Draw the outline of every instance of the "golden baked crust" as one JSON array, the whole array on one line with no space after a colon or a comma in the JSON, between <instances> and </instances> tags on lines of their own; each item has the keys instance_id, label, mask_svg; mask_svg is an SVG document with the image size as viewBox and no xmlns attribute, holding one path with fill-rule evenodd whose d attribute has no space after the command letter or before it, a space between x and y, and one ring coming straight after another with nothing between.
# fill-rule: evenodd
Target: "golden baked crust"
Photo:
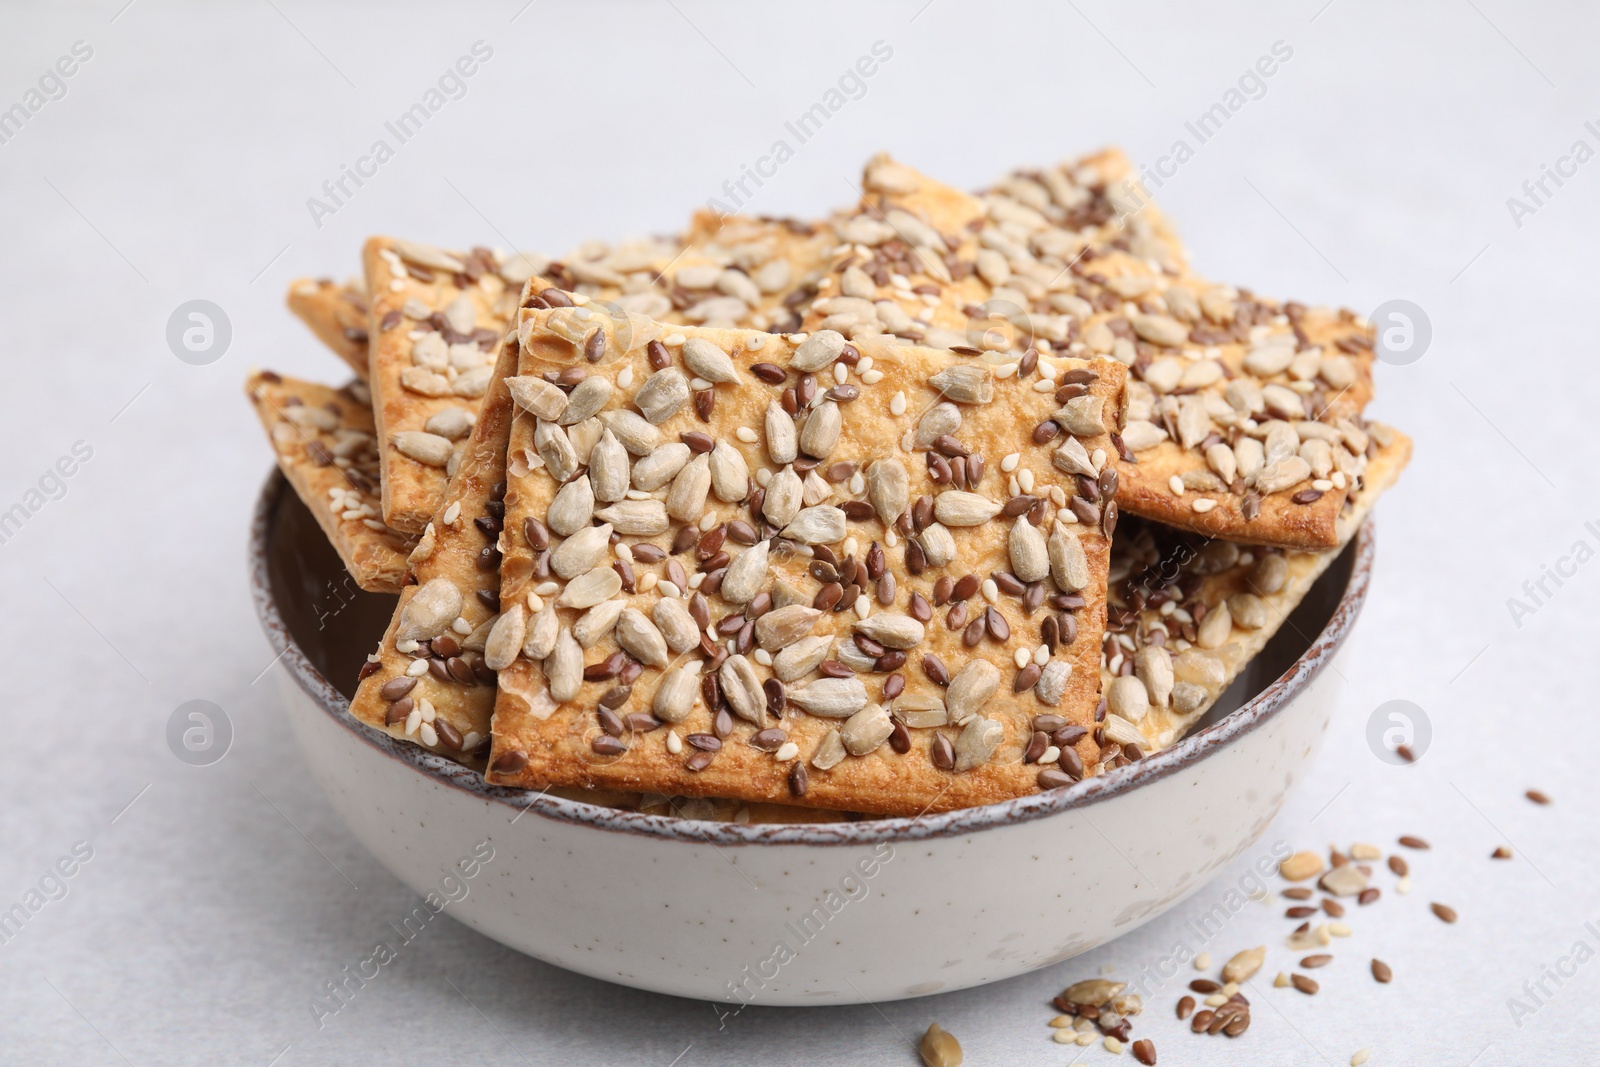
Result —
<instances>
[{"instance_id":1,"label":"golden baked crust","mask_svg":"<svg viewBox=\"0 0 1600 1067\"><path fill-rule=\"evenodd\" d=\"M364 382L368 377L368 320L369 312L364 288L357 279L341 285L327 278L318 279L300 278L290 283L286 300L288 308L308 326L319 339L346 363Z\"/></svg>"},{"instance_id":2,"label":"golden baked crust","mask_svg":"<svg viewBox=\"0 0 1600 1067\"><path fill-rule=\"evenodd\" d=\"M728 573L717 553L725 551L737 565L739 542L760 537L748 500L751 482L686 506L676 497L680 480L693 487L698 462L710 467L705 449L713 444L736 456L720 468L725 474L741 465L768 485L761 489L764 497L794 465L779 466L760 443L770 404L778 404L785 389L800 389L797 372L784 373L797 351L814 354L825 338L810 337L811 350L786 337L757 332L668 326L633 317L620 320L585 308L523 311L519 328L524 344L519 380L530 409L565 422L566 396L546 385L542 375L602 380L610 386L599 410L565 428L519 413L509 445L503 607L515 616L489 650L512 657L502 669L494 722L489 782L528 787L552 784L776 801L899 815L949 809L1036 791L1041 767L1023 763L1023 751L1033 739L1033 718L1041 713L1075 726L1073 735L1086 753L1097 751L1086 738L1097 705L1103 578L1109 550L1100 527L1078 522L1069 501L1089 511L1073 476L1051 465L1065 437L1035 445L1029 435L1036 424L1084 393L1074 410L1086 419L1115 412L1125 372L1114 362L1045 361L1066 392L1043 380L1039 370L1018 381L1015 359L991 363L869 338L844 356L857 360L853 369L831 361L818 373L848 372L816 383L815 399L840 415L837 443L829 448L810 438L811 445L827 452L809 491L790 506L830 511L848 499L863 517L820 529L799 521L786 528L792 538L819 539L833 558L806 556L816 550L773 551L767 541L768 563L745 571L761 593L741 589L730 604L722 587ZM721 669L742 655L757 686L774 676L762 659L810 636L827 639L828 650L814 656L856 663L863 684L859 705L870 709L885 702L882 685L897 677L904 690L889 702L898 716L929 704L914 722L934 719L941 694L919 659L931 652L955 675L964 665L981 663L1004 685L1019 673L1013 654L1022 646L1031 654L1040 643L1038 624L1057 613L1036 608L1029 619L1019 597L996 592L995 614L1010 641L985 636L981 610L990 606L976 593L958 609L970 615L953 629L946 621L951 604L933 604L935 578L972 576L971 585L1013 565L1008 557L1013 523L1027 523L988 511L990 522L951 529L912 525L910 504L936 488L912 431L939 399L928 379L940 371L968 372L959 383L941 380L949 398L975 398L992 390L992 400L960 404L962 424L946 428L986 466L977 488L993 494L995 509L1012 496L1012 478L1028 478L1037 494L1061 488L1058 503L1036 494L1040 547L1051 530L1050 517L1058 511L1072 517L1083 553L1074 576L1081 584L1073 639L1045 660L1073 667L1060 687L1059 707L1042 703L1029 690L959 708L1000 728L993 752L959 774L941 770L931 761L935 735L954 743L964 731L930 726L903 727L904 754L880 737L870 753L820 767L817 748L841 732L865 746L869 737L845 718L793 711L787 717L762 721L761 730L781 726L787 736L764 749L752 746L755 724L725 720L720 738L713 711L690 678L687 701L657 703L657 690L666 672L706 657ZM896 459L908 476L894 529L883 525L870 502L865 469L870 461ZM842 588L849 571L866 572L871 543L881 546L885 569L893 576L892 607L880 603L870 585L861 594L868 613L864 621ZM695 618L679 641L692 641L664 658L654 654L671 646L649 644L658 604L668 601L700 614L711 633ZM827 611L768 634L758 620L781 617L760 612L760 593L787 611L791 602L804 614L826 584L837 585L844 612ZM605 535L586 549L567 555L567 581L562 579L561 550L609 514L629 530L659 529L655 534L622 534L620 555L607 548ZM642 456L633 469L634 498L619 503L643 506L629 515L605 510L622 483L614 481L621 439ZM820 708L833 701L819 681L816 662L790 678L786 699ZM580 481L594 491L590 473L603 484L602 497L573 511L571 501L551 514L558 482L548 472L560 467L560 476L574 488ZM863 662L871 651L850 638L853 624L875 628L887 617L900 635L877 651L891 660ZM921 635L905 652L905 664L893 663L893 640L903 640L912 593L930 602ZM589 677L579 680L581 666L543 647L550 634L538 622L547 612L586 664ZM1103 424L1073 440L1084 461L1106 463L1109 436ZM935 513L957 523L979 520L965 508L978 499L941 493ZM638 391L648 383L681 375L677 403L658 406L659 394L645 401ZM707 537L682 549L685 554L648 562L644 544L666 553L686 525ZM907 549L943 560L945 544L954 546L957 558L910 574ZM647 477L640 465L683 460L678 476L656 488L658 472ZM639 427L639 419L618 420L618 413L643 411L658 419L659 443ZM595 708L609 704L610 726L621 724L624 740L609 734ZM675 572L689 586L677 597L662 595ZM703 373L737 376L728 384L687 381ZM979 619L976 648L962 642L966 622ZM655 709L669 719L627 736ZM687 507L696 520L671 519L660 506ZM797 765L809 778L802 796L790 785ZM828 400L828 387L860 391L854 399ZM928 428L957 408L949 401L927 420ZM976 742L955 742L951 752L981 752ZM1015 473L1002 470L1002 458L1017 452ZM718 368L705 352L708 342L726 361ZM752 707L750 689L727 703ZM811 420L823 417L813 411L796 438L805 441ZM698 408L691 394L715 396L715 401ZM745 534L730 533L735 518L750 526ZM687 764L698 753L710 763L695 770ZM679 435L704 434L706 438L686 446ZM1093 378L1085 388L1068 382L1069 377ZM596 449L607 450L601 467L593 466ZM699 577L687 577L703 551ZM810 573L818 559L833 570ZM856 463L855 470L833 469L836 463ZM781 405L771 409L794 427ZM719 651L730 642L745 653ZM1050 581L1037 582L1041 598ZM583 577L569 567L584 564Z\"/></svg>"},{"instance_id":3,"label":"golden baked crust","mask_svg":"<svg viewBox=\"0 0 1600 1067\"><path fill-rule=\"evenodd\" d=\"M1352 314L1272 302L1189 274L1173 231L1131 180L1125 158L1106 152L1095 166L1069 165L1006 179L979 199L950 188L882 156L868 164L860 213L837 224L843 238L855 247L839 259L806 317L806 327L836 329L853 338L889 333L924 345L969 352L1035 349L1084 356L1107 355L1131 367L1121 433L1123 490L1126 510L1211 536L1291 547L1332 547L1344 494L1327 476L1352 467L1361 411L1372 394L1370 330Z\"/></svg>"},{"instance_id":4,"label":"golden baked crust","mask_svg":"<svg viewBox=\"0 0 1600 1067\"><path fill-rule=\"evenodd\" d=\"M334 546L359 588L373 592L398 592L404 579L406 556L414 542L383 524L378 508L378 453L369 397L360 382L339 390L266 371L255 371L246 380L246 391L273 447L278 465Z\"/></svg>"},{"instance_id":5,"label":"golden baked crust","mask_svg":"<svg viewBox=\"0 0 1600 1067\"><path fill-rule=\"evenodd\" d=\"M1102 684L1108 694L1118 674L1132 674L1145 685L1145 702L1134 691L1131 703L1142 750L1155 752L1176 742L1198 721L1266 645L1359 528L1378 497L1396 482L1411 455L1411 439L1385 426L1372 423L1357 488L1349 494L1338 522L1339 547L1321 551L1288 550L1203 539L1136 518L1123 522L1113 546L1108 614L1108 638L1101 664ZM1144 651L1156 645L1166 652ZM1119 718L1114 709L1107 721Z\"/></svg>"}]
</instances>

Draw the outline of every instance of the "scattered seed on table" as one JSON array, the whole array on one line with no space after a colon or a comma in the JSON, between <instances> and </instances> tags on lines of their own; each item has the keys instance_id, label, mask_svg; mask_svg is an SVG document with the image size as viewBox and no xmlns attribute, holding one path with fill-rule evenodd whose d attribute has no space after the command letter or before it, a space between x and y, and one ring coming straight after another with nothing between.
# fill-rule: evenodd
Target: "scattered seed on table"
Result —
<instances>
[{"instance_id":1,"label":"scattered seed on table","mask_svg":"<svg viewBox=\"0 0 1600 1067\"><path fill-rule=\"evenodd\" d=\"M1447 923L1453 923L1457 921L1458 917L1458 913L1453 908L1441 903L1435 902L1430 904L1431 910L1439 919Z\"/></svg>"},{"instance_id":2,"label":"scattered seed on table","mask_svg":"<svg viewBox=\"0 0 1600 1067\"><path fill-rule=\"evenodd\" d=\"M1510 849L1503 845L1497 847L1491 855L1491 858L1504 860L1512 858L1512 853Z\"/></svg>"},{"instance_id":3,"label":"scattered seed on table","mask_svg":"<svg viewBox=\"0 0 1600 1067\"><path fill-rule=\"evenodd\" d=\"M1179 1020L1187 1019L1193 1013L1195 1006L1195 1002L1193 997L1185 995L1178 1002L1176 1008L1176 1013Z\"/></svg>"},{"instance_id":4,"label":"scattered seed on table","mask_svg":"<svg viewBox=\"0 0 1600 1067\"><path fill-rule=\"evenodd\" d=\"M1409 873L1408 863L1399 855L1391 855L1387 861L1389 869L1397 876L1404 877Z\"/></svg>"},{"instance_id":5,"label":"scattered seed on table","mask_svg":"<svg viewBox=\"0 0 1600 1067\"><path fill-rule=\"evenodd\" d=\"M1307 995L1315 995L1320 988L1318 983L1309 977L1296 973L1290 976L1291 983L1297 990Z\"/></svg>"},{"instance_id":6,"label":"scattered seed on table","mask_svg":"<svg viewBox=\"0 0 1600 1067\"><path fill-rule=\"evenodd\" d=\"M1525 796L1531 801L1540 805L1548 805L1552 802L1550 797L1541 791L1536 789L1530 789L1526 791Z\"/></svg>"},{"instance_id":7,"label":"scattered seed on table","mask_svg":"<svg viewBox=\"0 0 1600 1067\"><path fill-rule=\"evenodd\" d=\"M1325 966L1331 962L1333 958L1330 954L1315 954L1304 957L1299 963L1303 968L1312 969Z\"/></svg>"},{"instance_id":8,"label":"scattered seed on table","mask_svg":"<svg viewBox=\"0 0 1600 1067\"><path fill-rule=\"evenodd\" d=\"M1392 970L1389 965L1378 959L1374 958L1371 962L1371 972L1375 980L1381 983L1389 983L1392 979Z\"/></svg>"},{"instance_id":9,"label":"scattered seed on table","mask_svg":"<svg viewBox=\"0 0 1600 1067\"><path fill-rule=\"evenodd\" d=\"M1416 850L1427 850L1431 848L1430 844L1422 838L1410 835L1405 835L1398 838L1398 843L1405 847Z\"/></svg>"}]
</instances>

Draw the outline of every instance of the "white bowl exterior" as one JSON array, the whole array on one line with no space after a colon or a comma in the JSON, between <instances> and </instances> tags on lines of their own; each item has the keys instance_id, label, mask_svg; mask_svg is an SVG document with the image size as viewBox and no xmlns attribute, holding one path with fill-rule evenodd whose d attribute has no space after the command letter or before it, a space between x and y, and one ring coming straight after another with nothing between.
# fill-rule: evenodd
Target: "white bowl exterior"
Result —
<instances>
[{"instance_id":1,"label":"white bowl exterior","mask_svg":"<svg viewBox=\"0 0 1600 1067\"><path fill-rule=\"evenodd\" d=\"M878 844L718 844L609 830L540 814L453 786L379 750L333 718L286 671L279 674L296 735L323 790L362 844L410 888L425 895L485 838L495 852L447 913L499 942L557 966L623 985L730 1004L809 1005L889 1000L975 986L1068 959L1159 916L1259 839L1319 745L1341 689L1340 652L1289 705L1166 776L1053 815L956 835Z\"/></svg>"}]
</instances>

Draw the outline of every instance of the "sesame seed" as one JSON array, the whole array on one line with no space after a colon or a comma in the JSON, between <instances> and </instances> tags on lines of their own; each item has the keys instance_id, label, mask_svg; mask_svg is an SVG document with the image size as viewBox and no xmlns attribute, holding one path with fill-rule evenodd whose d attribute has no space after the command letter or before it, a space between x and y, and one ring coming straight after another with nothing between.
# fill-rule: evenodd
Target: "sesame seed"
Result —
<instances>
[{"instance_id":1,"label":"sesame seed","mask_svg":"<svg viewBox=\"0 0 1600 1067\"><path fill-rule=\"evenodd\" d=\"M1173 494L1178 496L1182 496L1184 492L1184 483L1179 475L1175 474L1169 477L1168 485Z\"/></svg>"},{"instance_id":2,"label":"sesame seed","mask_svg":"<svg viewBox=\"0 0 1600 1067\"><path fill-rule=\"evenodd\" d=\"M1032 661L1032 655L1026 648L1018 648L1013 655L1013 660L1016 666L1019 670L1027 666Z\"/></svg>"},{"instance_id":3,"label":"sesame seed","mask_svg":"<svg viewBox=\"0 0 1600 1067\"><path fill-rule=\"evenodd\" d=\"M1022 455L1018 452L1013 452L1003 457L1000 463L1000 470L1008 474L1016 471Z\"/></svg>"},{"instance_id":4,"label":"sesame seed","mask_svg":"<svg viewBox=\"0 0 1600 1067\"><path fill-rule=\"evenodd\" d=\"M719 521L719 516L714 510L707 510L701 517L698 522L699 528L703 531L708 531L717 525Z\"/></svg>"},{"instance_id":5,"label":"sesame seed","mask_svg":"<svg viewBox=\"0 0 1600 1067\"><path fill-rule=\"evenodd\" d=\"M1040 379L1032 384L1032 389L1037 392L1046 393L1054 391L1054 384L1050 379L1041 377ZM1041 363L1041 371L1044 369Z\"/></svg>"},{"instance_id":6,"label":"sesame seed","mask_svg":"<svg viewBox=\"0 0 1600 1067\"><path fill-rule=\"evenodd\" d=\"M1368 1062L1370 1055L1370 1049L1362 1048L1352 1055L1350 1062L1351 1067L1361 1067Z\"/></svg>"},{"instance_id":7,"label":"sesame seed","mask_svg":"<svg viewBox=\"0 0 1600 1067\"><path fill-rule=\"evenodd\" d=\"M632 387L634 377L634 371L632 366L627 366L620 371L617 377L616 383L618 387L625 389Z\"/></svg>"},{"instance_id":8,"label":"sesame seed","mask_svg":"<svg viewBox=\"0 0 1600 1067\"><path fill-rule=\"evenodd\" d=\"M432 724L426 723L422 723L419 729L419 737L423 744L430 747L438 745L438 737L435 729Z\"/></svg>"},{"instance_id":9,"label":"sesame seed","mask_svg":"<svg viewBox=\"0 0 1600 1067\"><path fill-rule=\"evenodd\" d=\"M396 642L396 650L401 653L408 654L416 651L419 646L419 642L414 639L404 639Z\"/></svg>"},{"instance_id":10,"label":"sesame seed","mask_svg":"<svg viewBox=\"0 0 1600 1067\"><path fill-rule=\"evenodd\" d=\"M665 746L669 754L680 754L683 747L683 742L675 730L669 730L665 739Z\"/></svg>"},{"instance_id":11,"label":"sesame seed","mask_svg":"<svg viewBox=\"0 0 1600 1067\"><path fill-rule=\"evenodd\" d=\"M783 762L788 762L793 760L799 756L799 749L797 744L793 742L785 742L775 751L774 756L775 760Z\"/></svg>"},{"instance_id":12,"label":"sesame seed","mask_svg":"<svg viewBox=\"0 0 1600 1067\"><path fill-rule=\"evenodd\" d=\"M420 709L414 707L406 718L404 730L406 736L411 736L416 734L422 725L422 717Z\"/></svg>"},{"instance_id":13,"label":"sesame seed","mask_svg":"<svg viewBox=\"0 0 1600 1067\"><path fill-rule=\"evenodd\" d=\"M412 661L406 669L405 674L410 677L418 677L427 672L428 664L426 659L419 658Z\"/></svg>"},{"instance_id":14,"label":"sesame seed","mask_svg":"<svg viewBox=\"0 0 1600 1067\"><path fill-rule=\"evenodd\" d=\"M897 391L891 399L889 407L891 414L898 416L904 414L907 409L907 401L903 391Z\"/></svg>"},{"instance_id":15,"label":"sesame seed","mask_svg":"<svg viewBox=\"0 0 1600 1067\"><path fill-rule=\"evenodd\" d=\"M745 426L737 427L736 436L739 441L746 443L753 444L759 442L759 436L753 428Z\"/></svg>"},{"instance_id":16,"label":"sesame seed","mask_svg":"<svg viewBox=\"0 0 1600 1067\"><path fill-rule=\"evenodd\" d=\"M875 384L882 380L884 376L883 372L873 369L869 369L861 373L862 381L866 384L870 385Z\"/></svg>"},{"instance_id":17,"label":"sesame seed","mask_svg":"<svg viewBox=\"0 0 1600 1067\"><path fill-rule=\"evenodd\" d=\"M1201 497L1194 500L1191 504L1192 510L1197 513L1206 513L1215 508L1217 502L1214 499Z\"/></svg>"},{"instance_id":18,"label":"sesame seed","mask_svg":"<svg viewBox=\"0 0 1600 1067\"><path fill-rule=\"evenodd\" d=\"M695 377L690 380L690 387L696 391L702 391L712 389L715 384L707 380L699 377Z\"/></svg>"},{"instance_id":19,"label":"sesame seed","mask_svg":"<svg viewBox=\"0 0 1600 1067\"><path fill-rule=\"evenodd\" d=\"M999 596L998 586L992 578L985 578L980 587L984 599L993 604L998 602Z\"/></svg>"},{"instance_id":20,"label":"sesame seed","mask_svg":"<svg viewBox=\"0 0 1600 1067\"><path fill-rule=\"evenodd\" d=\"M762 666L770 667L772 663L772 655L768 650L761 648L756 648L752 654L753 659Z\"/></svg>"},{"instance_id":21,"label":"sesame seed","mask_svg":"<svg viewBox=\"0 0 1600 1067\"><path fill-rule=\"evenodd\" d=\"M1018 370L1018 364L1014 362L1009 362L1000 365L994 368L993 375L997 380L1004 380L1016 374Z\"/></svg>"},{"instance_id":22,"label":"sesame seed","mask_svg":"<svg viewBox=\"0 0 1600 1067\"><path fill-rule=\"evenodd\" d=\"M451 623L451 628L458 634L465 636L471 634L473 628L471 624L462 617L458 617Z\"/></svg>"},{"instance_id":23,"label":"sesame seed","mask_svg":"<svg viewBox=\"0 0 1600 1067\"><path fill-rule=\"evenodd\" d=\"M645 593L656 587L659 580L658 576L652 572L646 572L637 580L637 588L640 593Z\"/></svg>"},{"instance_id":24,"label":"sesame seed","mask_svg":"<svg viewBox=\"0 0 1600 1067\"><path fill-rule=\"evenodd\" d=\"M1035 650L1032 659L1034 663L1042 667L1048 663L1051 655L1048 644L1040 644Z\"/></svg>"},{"instance_id":25,"label":"sesame seed","mask_svg":"<svg viewBox=\"0 0 1600 1067\"><path fill-rule=\"evenodd\" d=\"M1327 492L1333 488L1333 482L1328 479L1315 479L1312 483L1312 488L1322 492Z\"/></svg>"},{"instance_id":26,"label":"sesame seed","mask_svg":"<svg viewBox=\"0 0 1600 1067\"><path fill-rule=\"evenodd\" d=\"M686 338L684 334L674 332L668 335L663 339L664 344L676 347L681 346L685 343Z\"/></svg>"},{"instance_id":27,"label":"sesame seed","mask_svg":"<svg viewBox=\"0 0 1600 1067\"><path fill-rule=\"evenodd\" d=\"M865 594L861 594L857 598L854 605L854 610L860 619L864 619L869 616L871 609L870 600Z\"/></svg>"},{"instance_id":28,"label":"sesame seed","mask_svg":"<svg viewBox=\"0 0 1600 1067\"><path fill-rule=\"evenodd\" d=\"M1029 468L1022 468L1017 471L1017 479L1019 487L1025 493L1031 493L1035 485L1035 475Z\"/></svg>"},{"instance_id":29,"label":"sesame seed","mask_svg":"<svg viewBox=\"0 0 1600 1067\"><path fill-rule=\"evenodd\" d=\"M546 581L535 587L535 592L541 596L552 596L557 594L560 590L559 584L553 581Z\"/></svg>"}]
</instances>

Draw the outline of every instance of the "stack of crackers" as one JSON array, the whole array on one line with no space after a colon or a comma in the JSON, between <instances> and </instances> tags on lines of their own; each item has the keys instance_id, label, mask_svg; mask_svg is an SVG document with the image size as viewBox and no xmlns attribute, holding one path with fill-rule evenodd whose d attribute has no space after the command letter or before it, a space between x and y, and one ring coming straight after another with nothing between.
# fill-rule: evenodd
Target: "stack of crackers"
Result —
<instances>
[{"instance_id":1,"label":"stack of crackers","mask_svg":"<svg viewBox=\"0 0 1600 1067\"><path fill-rule=\"evenodd\" d=\"M1373 394L1373 332L1359 315L1270 298L1200 277L1121 153L1108 151L1046 169L1020 171L971 196L881 155L866 165L861 202L819 222L696 215L683 235L611 246L596 241L563 258L374 237L365 244L361 282L295 281L288 305L358 376L340 390L258 371L247 387L284 471L363 589L399 594L393 621L364 668L350 713L372 728L481 770L491 783L700 818L802 819L937 812L1060 788L1139 760L1181 738L1266 644L1409 460L1410 440L1362 415Z\"/></svg>"}]
</instances>

